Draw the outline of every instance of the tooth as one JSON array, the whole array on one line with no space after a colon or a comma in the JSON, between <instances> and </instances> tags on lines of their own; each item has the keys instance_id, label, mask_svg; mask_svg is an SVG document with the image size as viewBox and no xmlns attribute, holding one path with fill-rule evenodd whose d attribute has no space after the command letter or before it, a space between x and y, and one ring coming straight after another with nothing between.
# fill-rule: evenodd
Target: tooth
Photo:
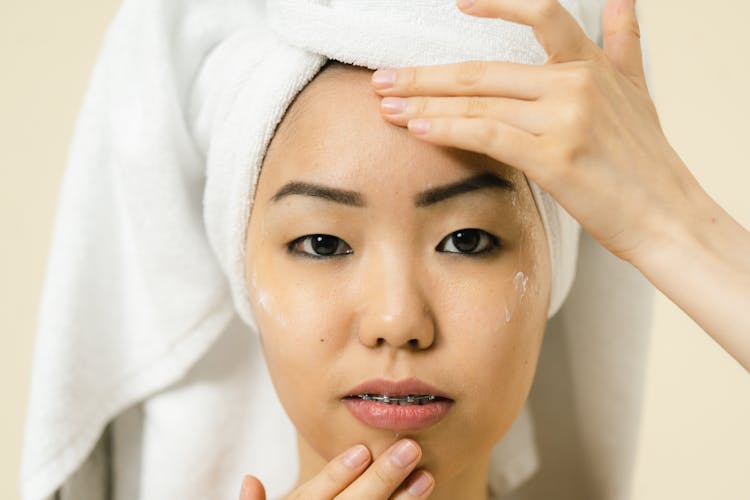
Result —
<instances>
[{"instance_id":1,"label":"tooth","mask_svg":"<svg viewBox=\"0 0 750 500\"><path fill-rule=\"evenodd\" d=\"M394 396L392 397L384 395L366 393L354 396L364 400L374 400L385 404L406 405L423 405L436 399L436 396L430 395L418 395L410 394L403 396Z\"/></svg>"}]
</instances>

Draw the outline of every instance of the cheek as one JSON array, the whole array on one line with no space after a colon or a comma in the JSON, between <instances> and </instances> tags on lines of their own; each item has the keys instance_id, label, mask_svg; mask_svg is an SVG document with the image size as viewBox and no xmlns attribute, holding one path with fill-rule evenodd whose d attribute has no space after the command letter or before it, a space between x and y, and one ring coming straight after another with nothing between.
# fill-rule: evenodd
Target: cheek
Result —
<instances>
[{"instance_id":1,"label":"cheek","mask_svg":"<svg viewBox=\"0 0 750 500\"><path fill-rule=\"evenodd\" d=\"M249 273L251 304L263 341L263 350L272 380L280 399L290 416L305 415L313 401L318 409L326 394L318 394L320 386L311 387L310 380L324 380L328 368L336 364L336 358L348 338L341 333L347 331L344 322L346 305L341 302L347 294L338 289L332 291L332 286L337 285L338 278L330 276L330 267L325 274L323 266L316 266L314 262L301 264L289 260L282 250L266 248L261 244L255 253L257 257L253 262L253 268Z\"/></svg>"},{"instance_id":2,"label":"cheek","mask_svg":"<svg viewBox=\"0 0 750 500\"><path fill-rule=\"evenodd\" d=\"M328 276L322 275L316 277L316 273L305 272L305 278L289 279L290 268L274 270L274 266L268 266L261 273L266 277L258 282L271 285L258 285L256 293L255 308L258 312L258 320L266 327L260 329L270 335L273 331L273 337L285 343L311 347L324 347L332 344L337 339L332 333L342 331L336 324L336 318L343 318L343 309L349 306L345 302L346 294L340 283ZM334 284L337 288L332 290Z\"/></svg>"},{"instance_id":3,"label":"cheek","mask_svg":"<svg viewBox=\"0 0 750 500\"><path fill-rule=\"evenodd\" d=\"M467 381L467 386L479 388L483 391L492 390L507 402L506 395L515 400L513 393L524 394L533 376L546 322L546 303L537 283L541 281L532 266L513 267L501 277L473 282L477 289L470 295L454 300L450 307L448 315L443 315L443 322L446 333L444 346L462 372L458 378Z\"/></svg>"},{"instance_id":4,"label":"cheek","mask_svg":"<svg viewBox=\"0 0 750 500\"><path fill-rule=\"evenodd\" d=\"M510 258L493 274L477 276L469 284L476 290L458 290L450 315L444 317L446 331L457 332L452 336L447 334L446 351L451 351L456 369L455 379L464 381L465 397L470 406L467 411L478 419L476 423L489 436L500 439L522 408L532 384L547 320L546 316L549 290L549 271L545 237L540 225L536 228L532 225Z\"/></svg>"}]
</instances>

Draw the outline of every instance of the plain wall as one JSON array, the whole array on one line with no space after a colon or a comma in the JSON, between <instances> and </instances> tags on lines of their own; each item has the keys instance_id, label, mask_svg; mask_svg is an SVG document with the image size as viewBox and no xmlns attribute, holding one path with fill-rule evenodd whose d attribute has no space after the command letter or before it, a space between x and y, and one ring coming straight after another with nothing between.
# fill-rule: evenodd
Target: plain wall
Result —
<instances>
[{"instance_id":1,"label":"plain wall","mask_svg":"<svg viewBox=\"0 0 750 500\"><path fill-rule=\"evenodd\" d=\"M0 332L0 395L0 499L17 499L17 479L38 305L60 185L75 120L105 30L120 2L113 0L0 0L0 145ZM633 500L661 500L750 499L750 376L683 313L662 296L657 295L643 414L640 452L634 474ZM640 21L650 47L652 93L667 137L708 192L745 226L750 228L750 122L750 55L750 3L739 1L687 2L675 0L639 0Z\"/></svg>"}]
</instances>

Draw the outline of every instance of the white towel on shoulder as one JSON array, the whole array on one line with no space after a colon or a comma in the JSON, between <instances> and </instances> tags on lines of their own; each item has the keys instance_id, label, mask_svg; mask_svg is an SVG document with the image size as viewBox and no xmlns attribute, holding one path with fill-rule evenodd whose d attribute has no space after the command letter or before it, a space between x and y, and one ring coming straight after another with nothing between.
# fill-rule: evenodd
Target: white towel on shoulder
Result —
<instances>
[{"instance_id":1,"label":"white towel on shoulder","mask_svg":"<svg viewBox=\"0 0 750 500\"><path fill-rule=\"evenodd\" d=\"M544 55L528 28L493 19L446 18L453 1L270 1L268 7L258 0L125 0L107 34L84 100L63 181L40 311L22 468L22 498L40 500L60 490L64 499L233 498L243 473L260 475L271 497L284 493L295 481L294 429L275 398L246 307L242 266L242 231L250 202L241 195L257 173L248 166L261 158L274 127L289 102L329 57L369 67L446 62L448 57L494 58L543 63ZM569 270L557 292L559 312L550 323L531 400L495 451L489 482L494 492L533 497L554 487L555 498L626 499L634 452L650 305L649 286L637 273L582 234L580 240L553 240L551 251L577 248L578 276L574 282L569 259L559 258L554 268ZM390 33L415 50L386 50L382 40L367 36L386 13L413 28ZM593 39L599 39L600 2L563 1ZM241 101L261 107L263 120L248 121L231 106ZM438 27L448 19L465 26L465 37ZM252 97L262 90L277 99L265 103ZM227 65L246 49L252 58ZM270 76L259 76L258 65L274 69ZM237 137L258 139L239 149ZM505 35L488 38L502 24ZM340 26L337 37L330 36L330 26Z\"/></svg>"}]
</instances>

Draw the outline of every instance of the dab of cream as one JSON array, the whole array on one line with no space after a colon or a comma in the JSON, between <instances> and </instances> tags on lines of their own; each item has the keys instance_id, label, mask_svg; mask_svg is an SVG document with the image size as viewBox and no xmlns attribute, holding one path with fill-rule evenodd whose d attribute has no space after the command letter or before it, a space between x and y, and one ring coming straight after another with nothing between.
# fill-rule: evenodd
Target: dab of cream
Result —
<instances>
[{"instance_id":1,"label":"dab of cream","mask_svg":"<svg viewBox=\"0 0 750 500\"><path fill-rule=\"evenodd\" d=\"M524 273L519 271L514 277L514 287L520 299L525 294L528 280L528 276L525 276Z\"/></svg>"},{"instance_id":2,"label":"dab of cream","mask_svg":"<svg viewBox=\"0 0 750 500\"><path fill-rule=\"evenodd\" d=\"M271 315L273 314L269 302L269 298L268 294L264 291L260 291L258 295L258 302L262 308L267 314Z\"/></svg>"},{"instance_id":3,"label":"dab of cream","mask_svg":"<svg viewBox=\"0 0 750 500\"><path fill-rule=\"evenodd\" d=\"M272 317L280 324L284 327L286 327L287 323L283 316L276 314L273 310L271 303L272 302L271 298L267 292L263 290L258 290L257 285L257 275L254 269L251 278L251 285L253 292L257 292L257 301L265 313Z\"/></svg>"},{"instance_id":4,"label":"dab of cream","mask_svg":"<svg viewBox=\"0 0 750 500\"><path fill-rule=\"evenodd\" d=\"M275 313L271 304L272 301L268 293L262 290L260 290L258 294L258 302L261 307L267 314L275 319L281 326L286 327L287 323L284 317Z\"/></svg>"},{"instance_id":5,"label":"dab of cream","mask_svg":"<svg viewBox=\"0 0 750 500\"><path fill-rule=\"evenodd\" d=\"M528 277L523 272L519 271L514 276L513 281L513 285L516 293L509 308L507 303L504 307L506 323L510 321L513 312L525 294L527 289Z\"/></svg>"}]
</instances>

